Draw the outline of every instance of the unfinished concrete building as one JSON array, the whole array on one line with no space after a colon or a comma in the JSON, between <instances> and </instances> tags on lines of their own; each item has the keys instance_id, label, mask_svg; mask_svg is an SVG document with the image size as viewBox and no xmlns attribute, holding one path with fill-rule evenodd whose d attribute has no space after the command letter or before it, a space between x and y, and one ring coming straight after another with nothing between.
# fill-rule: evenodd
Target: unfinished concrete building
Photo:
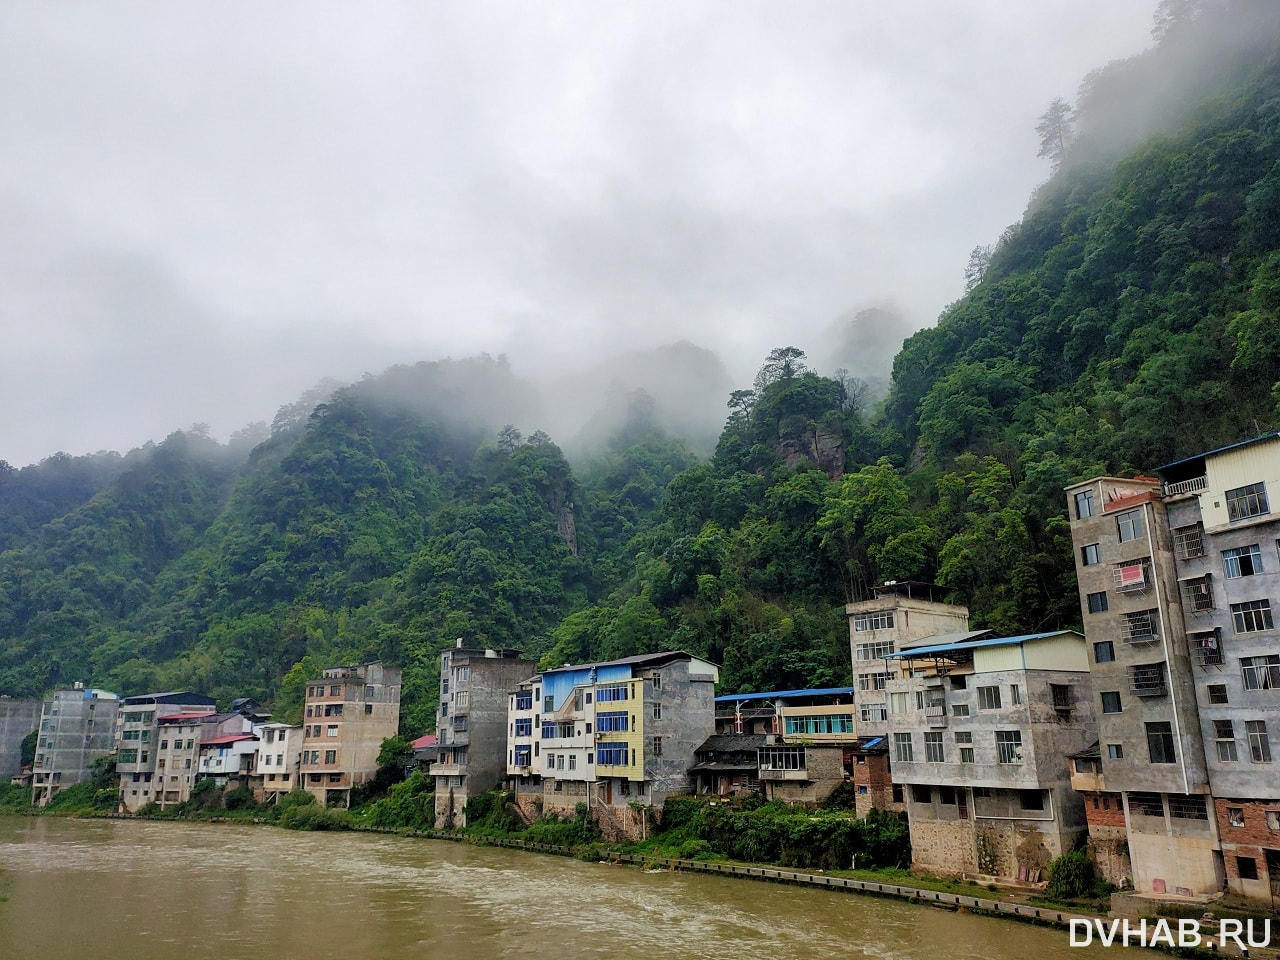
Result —
<instances>
[{"instance_id":1,"label":"unfinished concrete building","mask_svg":"<svg viewBox=\"0 0 1280 960\"><path fill-rule=\"evenodd\" d=\"M864 738L884 736L888 729L888 709L886 685L894 670L892 661L885 659L890 655L926 638L938 635L962 634L968 631L968 608L943 602L944 588L932 584L910 581L894 581L874 587L873 599L847 604L845 608L849 621L851 658L853 666L858 736Z\"/></svg>"},{"instance_id":2,"label":"unfinished concrete building","mask_svg":"<svg viewBox=\"0 0 1280 960\"><path fill-rule=\"evenodd\" d=\"M306 684L300 765L301 786L325 806L349 807L351 790L374 777L378 770L377 760L383 740L398 734L401 688L401 670L375 662L331 668Z\"/></svg>"},{"instance_id":3,"label":"unfinished concrete building","mask_svg":"<svg viewBox=\"0 0 1280 960\"><path fill-rule=\"evenodd\" d=\"M435 782L435 815L437 828L465 827L467 800L501 784L506 766L509 692L536 670L537 663L523 658L519 651L466 648L460 639L456 647L441 653L437 759L428 770Z\"/></svg>"},{"instance_id":4,"label":"unfinished concrete building","mask_svg":"<svg viewBox=\"0 0 1280 960\"><path fill-rule=\"evenodd\" d=\"M1043 879L1049 860L1071 850L1085 831L1085 813L1079 797L1071 788L1067 757L1086 748L1094 739L1096 727L1084 637L1072 630L928 645L889 655L903 668L886 686L890 701L889 735L894 781L904 786L911 833L913 867L948 873L964 873L1034 882Z\"/></svg>"},{"instance_id":5,"label":"unfinished concrete building","mask_svg":"<svg viewBox=\"0 0 1280 960\"><path fill-rule=\"evenodd\" d=\"M1274 609L1280 602L1280 490L1280 434L1271 434L1174 462L1157 470L1173 547L1186 639L1213 804L1210 813L1220 842L1228 888L1236 894L1280 904L1280 735L1280 634L1276 630Z\"/></svg>"},{"instance_id":6,"label":"unfinished concrete building","mask_svg":"<svg viewBox=\"0 0 1280 960\"><path fill-rule=\"evenodd\" d=\"M1089 642L1091 683L1099 718L1098 798L1119 795L1124 811L1135 891L1140 893L1206 895L1222 890L1225 872L1214 818L1195 687L1196 678L1189 651L1171 527L1158 478L1098 478L1066 488L1085 633ZM1091 807L1095 796L1085 796Z\"/></svg>"},{"instance_id":7,"label":"unfinished concrete building","mask_svg":"<svg viewBox=\"0 0 1280 960\"><path fill-rule=\"evenodd\" d=\"M43 701L32 773L32 803L41 808L65 788L91 778L93 761L115 751L115 729L120 700L117 694L77 684L73 689L56 691Z\"/></svg>"}]
</instances>

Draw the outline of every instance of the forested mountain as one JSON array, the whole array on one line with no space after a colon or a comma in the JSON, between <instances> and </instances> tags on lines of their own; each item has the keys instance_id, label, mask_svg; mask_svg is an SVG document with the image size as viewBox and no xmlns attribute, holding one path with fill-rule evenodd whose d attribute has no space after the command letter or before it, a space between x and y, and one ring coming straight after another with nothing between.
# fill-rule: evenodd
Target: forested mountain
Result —
<instances>
[{"instance_id":1,"label":"forested mountain","mask_svg":"<svg viewBox=\"0 0 1280 960\"><path fill-rule=\"evenodd\" d=\"M303 678L325 664L377 656L405 667L405 729L414 734L432 726L438 651L455 640L521 649L552 664L680 647L724 663L724 690L847 683L849 669L843 605L885 578L934 579L971 607L974 624L1009 632L1077 625L1079 616L1062 487L1097 472L1132 472L1276 426L1280 356L1280 16L1274 3L1164 1L1155 48L1089 76L1076 103L1054 109L1053 173L1023 217L972 265L971 290L901 348L885 403L872 407L865 384L844 375L822 376L795 346L772 351L751 388L729 393L727 422L709 459L659 428L667 398L621 394L595 431L593 452L568 461L551 437L504 426L538 409L534 394L499 359L406 365L283 410L262 443L221 446L196 429L127 455L53 459L21 471L0 468L0 694L32 695L77 678L129 692L190 686L219 696L256 695L287 716L297 709ZM687 348L688 362L713 367Z\"/></svg>"}]
</instances>

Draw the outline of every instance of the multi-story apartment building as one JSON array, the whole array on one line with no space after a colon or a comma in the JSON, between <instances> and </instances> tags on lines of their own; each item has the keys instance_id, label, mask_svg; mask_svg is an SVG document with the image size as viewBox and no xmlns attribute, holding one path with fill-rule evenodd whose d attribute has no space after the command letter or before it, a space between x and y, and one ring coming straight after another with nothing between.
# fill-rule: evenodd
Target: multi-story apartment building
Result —
<instances>
[{"instance_id":1,"label":"multi-story apartment building","mask_svg":"<svg viewBox=\"0 0 1280 960\"><path fill-rule=\"evenodd\" d=\"M665 652L550 670L517 687L510 698L507 737L507 773L526 794L540 777L542 809L571 813L580 802L586 804L606 834L623 835L639 831L644 817L629 806L661 807L667 796L687 791L696 751L715 730L714 685L718 679L718 667L684 652Z\"/></svg>"},{"instance_id":2,"label":"multi-story apartment building","mask_svg":"<svg viewBox=\"0 0 1280 960\"><path fill-rule=\"evenodd\" d=\"M1203 742L1213 806L1210 812L1222 850L1227 884L1234 893L1280 903L1280 633L1276 629L1275 610L1280 604L1280 435L1275 433L1174 462L1157 470L1170 533L1199 722L1195 730Z\"/></svg>"},{"instance_id":3,"label":"multi-story apartment building","mask_svg":"<svg viewBox=\"0 0 1280 960\"><path fill-rule=\"evenodd\" d=\"M466 826L466 804L470 798L500 785L505 772L509 697L512 690L538 668L536 662L524 659L520 651L466 648L460 639L456 647L440 654L440 701L437 726L437 760L428 768L435 781L435 812L438 829Z\"/></svg>"},{"instance_id":4,"label":"multi-story apartment building","mask_svg":"<svg viewBox=\"0 0 1280 960\"><path fill-rule=\"evenodd\" d=\"M1159 479L1144 477L1129 479L1101 477L1066 488L1085 632L1089 643L1091 684L1098 713L1099 769L1091 775L1097 790L1088 792L1086 802L1119 800L1124 812L1134 888L1141 893L1207 895L1222 890L1225 874L1214 818L1191 659L1184 622L1183 590L1179 588L1173 537Z\"/></svg>"},{"instance_id":5,"label":"multi-story apartment building","mask_svg":"<svg viewBox=\"0 0 1280 960\"><path fill-rule=\"evenodd\" d=\"M1071 788L1067 756L1085 749L1094 740L1096 728L1085 638L1072 630L1005 638L991 638L918 646L888 656L904 668L886 684L890 702L889 735L894 781L904 786L911 834L913 866L948 873L966 872L1024 880L1039 880L1051 859L1072 849L1086 828L1082 800Z\"/></svg>"},{"instance_id":6,"label":"multi-story apartment building","mask_svg":"<svg viewBox=\"0 0 1280 960\"><path fill-rule=\"evenodd\" d=\"M72 690L57 690L43 701L32 774L33 805L44 806L61 790L91 777L93 760L114 752L116 718L120 703L119 695L107 691L88 688L78 682Z\"/></svg>"},{"instance_id":7,"label":"multi-story apartment building","mask_svg":"<svg viewBox=\"0 0 1280 960\"><path fill-rule=\"evenodd\" d=\"M886 659L889 655L930 637L961 639L950 635L968 632L968 608L943 602L944 589L935 585L910 581L884 583L873 590L873 599L847 604L845 609L848 616L859 736L869 738L884 736L888 728L888 706L885 688L894 671L893 661Z\"/></svg>"},{"instance_id":8,"label":"multi-story apartment building","mask_svg":"<svg viewBox=\"0 0 1280 960\"><path fill-rule=\"evenodd\" d=\"M267 722L259 728L255 755L251 768L249 783L258 803L273 803L300 785L299 774L303 735L303 727L277 722Z\"/></svg>"},{"instance_id":9,"label":"multi-story apartment building","mask_svg":"<svg viewBox=\"0 0 1280 960\"><path fill-rule=\"evenodd\" d=\"M172 735L159 736L161 720L175 720L179 717L193 721L214 715L216 703L213 698L188 691L147 694L124 698L120 703L116 719L117 771L119 778L119 803L122 811L132 813L148 802L163 802L165 791L174 792L179 784L190 787L183 779L158 781L156 775L186 777L181 767L175 768L171 761ZM158 771L158 745L162 739L166 740L165 752L166 766ZM194 746L194 726L191 738Z\"/></svg>"},{"instance_id":10,"label":"multi-story apartment building","mask_svg":"<svg viewBox=\"0 0 1280 960\"><path fill-rule=\"evenodd\" d=\"M246 784L249 764L247 757L252 754L256 732L270 715L259 712L253 700L241 699L236 701L231 712L202 711L194 710L159 717L156 722L155 785L150 798L162 808L184 803L191 798L193 786L201 779L211 779L219 788Z\"/></svg>"},{"instance_id":11,"label":"multi-story apartment building","mask_svg":"<svg viewBox=\"0 0 1280 960\"><path fill-rule=\"evenodd\" d=\"M349 806L351 789L372 778L377 773L377 760L383 740L396 735L399 724L401 685L401 670L376 662L326 669L322 676L306 683L300 769L301 785L323 805Z\"/></svg>"}]
</instances>

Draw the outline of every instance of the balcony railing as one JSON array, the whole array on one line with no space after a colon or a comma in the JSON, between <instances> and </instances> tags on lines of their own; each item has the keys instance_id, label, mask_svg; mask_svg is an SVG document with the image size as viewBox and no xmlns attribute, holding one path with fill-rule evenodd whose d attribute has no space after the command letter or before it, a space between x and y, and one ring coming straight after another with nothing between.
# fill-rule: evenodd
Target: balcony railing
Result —
<instances>
[{"instance_id":1,"label":"balcony railing","mask_svg":"<svg viewBox=\"0 0 1280 960\"><path fill-rule=\"evenodd\" d=\"M1207 476L1201 476L1192 479L1169 484L1162 484L1162 496L1167 497L1173 497L1205 490L1207 486Z\"/></svg>"},{"instance_id":2,"label":"balcony railing","mask_svg":"<svg viewBox=\"0 0 1280 960\"><path fill-rule=\"evenodd\" d=\"M1130 694L1140 697L1158 697L1167 695L1168 691L1166 675L1163 665L1148 667L1135 667L1130 674Z\"/></svg>"}]
</instances>

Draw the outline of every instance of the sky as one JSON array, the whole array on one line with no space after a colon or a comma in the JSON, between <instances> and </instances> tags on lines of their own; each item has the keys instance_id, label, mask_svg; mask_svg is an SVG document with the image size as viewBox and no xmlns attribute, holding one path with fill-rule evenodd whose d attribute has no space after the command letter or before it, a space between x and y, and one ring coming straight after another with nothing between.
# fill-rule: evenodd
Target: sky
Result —
<instances>
[{"instance_id":1,"label":"sky","mask_svg":"<svg viewBox=\"0 0 1280 960\"><path fill-rule=\"evenodd\" d=\"M223 438L250 421L263 420L326 376L348 381L395 363L504 352L516 371L554 383L601 359L684 340L716 352L743 387L772 347L811 342L849 310L888 305L919 328L961 295L967 255L1020 217L1031 191L1049 175L1033 127L1052 98L1072 95L1089 70L1148 47L1154 0L936 0L551 2L114 2L109 4L0 0L0 458L20 467L54 453L128 449L199 421Z\"/></svg>"}]
</instances>

